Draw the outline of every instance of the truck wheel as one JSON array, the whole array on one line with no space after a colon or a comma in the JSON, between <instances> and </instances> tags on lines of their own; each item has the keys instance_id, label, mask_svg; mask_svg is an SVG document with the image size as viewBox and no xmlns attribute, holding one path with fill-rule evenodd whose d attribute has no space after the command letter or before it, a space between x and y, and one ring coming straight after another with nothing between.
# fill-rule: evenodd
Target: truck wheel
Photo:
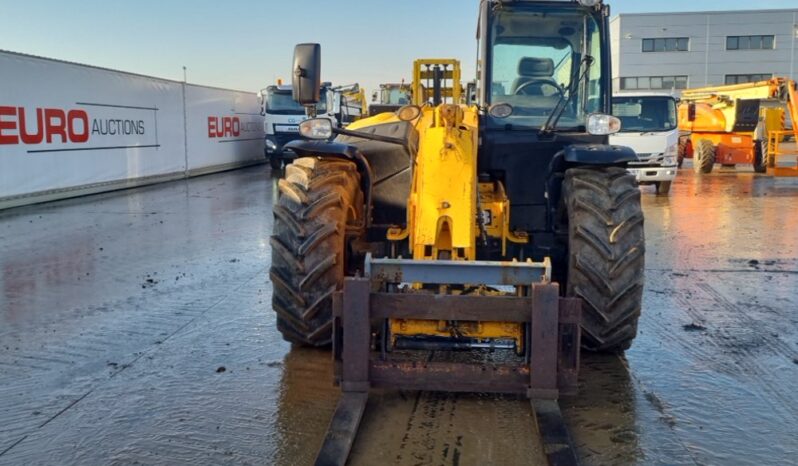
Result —
<instances>
[{"instance_id":1,"label":"truck wheel","mask_svg":"<svg viewBox=\"0 0 798 466\"><path fill-rule=\"evenodd\" d=\"M693 161L695 174L708 174L712 172L715 162L715 147L711 141L702 139L696 144Z\"/></svg>"},{"instance_id":2,"label":"truck wheel","mask_svg":"<svg viewBox=\"0 0 798 466\"><path fill-rule=\"evenodd\" d=\"M660 181L655 183L656 191L657 195L666 195L669 193L672 183L672 181Z\"/></svg>"},{"instance_id":3,"label":"truck wheel","mask_svg":"<svg viewBox=\"0 0 798 466\"><path fill-rule=\"evenodd\" d=\"M283 164L282 159L279 155L280 154L271 154L269 157L269 162L270 166L273 171L277 171L281 169Z\"/></svg>"},{"instance_id":4,"label":"truck wheel","mask_svg":"<svg viewBox=\"0 0 798 466\"><path fill-rule=\"evenodd\" d=\"M754 152L754 165L753 165L755 173L766 173L770 160L770 152L768 149L768 145L767 141L755 141Z\"/></svg>"},{"instance_id":5,"label":"truck wheel","mask_svg":"<svg viewBox=\"0 0 798 466\"><path fill-rule=\"evenodd\" d=\"M678 143L677 162L678 168L682 168L684 161L687 149L688 140L685 138L680 138Z\"/></svg>"},{"instance_id":6,"label":"truck wheel","mask_svg":"<svg viewBox=\"0 0 798 466\"><path fill-rule=\"evenodd\" d=\"M634 177L618 166L597 168L576 168L566 171L563 189L568 218L569 246L568 274L566 294L583 299L582 344L586 350L617 353L629 348L636 335L642 303L645 244L640 193Z\"/></svg>"},{"instance_id":7,"label":"truck wheel","mask_svg":"<svg viewBox=\"0 0 798 466\"><path fill-rule=\"evenodd\" d=\"M270 276L273 286L272 306L277 315L277 328L288 342L310 346L325 346L331 342L332 312L332 293L342 287L348 266L347 241L347 226L362 222L363 201L359 174L354 164L345 160L304 157L287 166L284 178L279 180L280 197L274 208L274 233L271 238L272 258Z\"/></svg>"}]
</instances>

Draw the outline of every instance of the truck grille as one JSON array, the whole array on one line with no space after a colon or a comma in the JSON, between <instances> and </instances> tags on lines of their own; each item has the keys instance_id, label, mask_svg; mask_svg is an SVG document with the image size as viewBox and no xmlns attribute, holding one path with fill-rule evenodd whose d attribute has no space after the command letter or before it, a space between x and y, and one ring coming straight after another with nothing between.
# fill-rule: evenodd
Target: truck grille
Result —
<instances>
[{"instance_id":1,"label":"truck grille","mask_svg":"<svg viewBox=\"0 0 798 466\"><path fill-rule=\"evenodd\" d=\"M289 142L292 141L301 139L301 136L297 133L277 133L274 135L277 145L280 147L282 147Z\"/></svg>"},{"instance_id":2,"label":"truck grille","mask_svg":"<svg viewBox=\"0 0 798 466\"><path fill-rule=\"evenodd\" d=\"M634 167L640 167L659 166L663 164L664 154L641 153L637 154L639 160L635 162L629 162L627 166Z\"/></svg>"}]
</instances>

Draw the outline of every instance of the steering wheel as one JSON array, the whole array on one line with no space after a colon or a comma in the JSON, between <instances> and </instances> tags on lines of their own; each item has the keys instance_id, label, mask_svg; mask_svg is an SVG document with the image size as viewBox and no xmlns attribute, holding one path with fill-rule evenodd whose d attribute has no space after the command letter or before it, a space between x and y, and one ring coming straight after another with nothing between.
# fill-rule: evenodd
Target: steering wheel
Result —
<instances>
[{"instance_id":1,"label":"steering wheel","mask_svg":"<svg viewBox=\"0 0 798 466\"><path fill-rule=\"evenodd\" d=\"M531 80L533 81L528 81L522 84L515 90L514 95L547 95L542 91L546 86L554 89L558 95L558 97L563 97L564 91L560 85L553 81L547 80ZM536 89L532 87L535 85L539 92L533 93L527 92L527 90Z\"/></svg>"}]
</instances>

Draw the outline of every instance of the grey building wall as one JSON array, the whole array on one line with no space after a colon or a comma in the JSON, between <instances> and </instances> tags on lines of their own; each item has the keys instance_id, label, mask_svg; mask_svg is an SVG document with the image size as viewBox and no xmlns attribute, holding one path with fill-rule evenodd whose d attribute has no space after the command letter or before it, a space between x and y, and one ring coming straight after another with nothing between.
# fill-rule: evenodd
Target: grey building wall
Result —
<instances>
[{"instance_id":1,"label":"grey building wall","mask_svg":"<svg viewBox=\"0 0 798 466\"><path fill-rule=\"evenodd\" d=\"M612 44L613 76L614 89L619 91L623 77L654 76L688 76L687 87L698 87L725 83L727 75L763 73L794 78L798 77L798 8L785 10L760 10L721 12L628 14L621 14L611 20L610 31ZM726 50L726 36L747 36L752 35L775 35L775 48L771 50ZM688 51L642 52L642 40L648 38L668 38L685 37L690 39Z\"/></svg>"}]
</instances>

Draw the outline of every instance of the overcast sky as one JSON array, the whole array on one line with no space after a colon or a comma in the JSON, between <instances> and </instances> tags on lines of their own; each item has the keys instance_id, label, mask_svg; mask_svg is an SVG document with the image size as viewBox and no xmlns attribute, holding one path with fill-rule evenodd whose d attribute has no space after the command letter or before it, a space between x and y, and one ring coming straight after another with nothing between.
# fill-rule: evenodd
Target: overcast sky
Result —
<instances>
[{"instance_id":1,"label":"overcast sky","mask_svg":"<svg viewBox=\"0 0 798 466\"><path fill-rule=\"evenodd\" d=\"M423 57L453 57L463 60L466 77L473 74L477 9L478 0L248 0L224 1L128 0L122 1L0 0L0 49L32 54L174 79L182 79L182 65L187 67L188 81L200 84L255 91L281 78L288 79L293 45L299 42L318 42L322 44L323 79L339 84L358 82L371 89L381 82L409 81L413 59ZM798 8L798 0L615 0L610 2L613 13L768 8Z\"/></svg>"}]
</instances>

